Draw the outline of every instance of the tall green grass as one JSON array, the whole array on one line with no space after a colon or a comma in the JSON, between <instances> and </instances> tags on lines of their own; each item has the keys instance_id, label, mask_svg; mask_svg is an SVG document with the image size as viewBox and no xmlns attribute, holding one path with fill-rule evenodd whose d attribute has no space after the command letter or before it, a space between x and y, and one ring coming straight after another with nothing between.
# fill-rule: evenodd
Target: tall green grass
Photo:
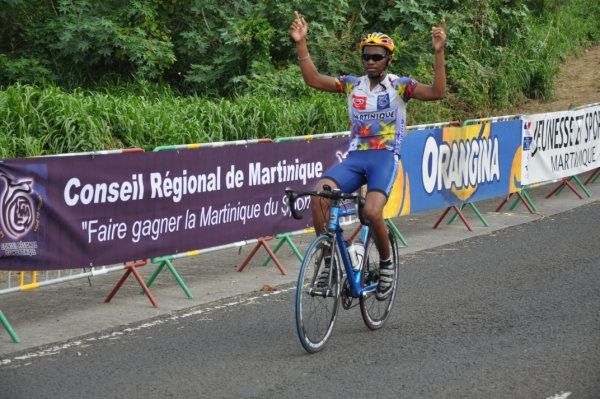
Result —
<instances>
[{"instance_id":1,"label":"tall green grass","mask_svg":"<svg viewBox=\"0 0 600 399\"><path fill-rule=\"evenodd\" d=\"M139 147L149 150L161 145L210 142L249 139L259 137L270 138L335 131L347 128L347 113L344 99L334 95L315 92L312 96L295 99L276 97L239 96L231 99L219 99L213 100L191 96L181 97L169 92L149 97L124 93L119 95L79 90L70 93L56 87L38 87L27 85L15 84L0 92L0 158L15 157L99 150L113 148Z\"/></svg>"}]
</instances>

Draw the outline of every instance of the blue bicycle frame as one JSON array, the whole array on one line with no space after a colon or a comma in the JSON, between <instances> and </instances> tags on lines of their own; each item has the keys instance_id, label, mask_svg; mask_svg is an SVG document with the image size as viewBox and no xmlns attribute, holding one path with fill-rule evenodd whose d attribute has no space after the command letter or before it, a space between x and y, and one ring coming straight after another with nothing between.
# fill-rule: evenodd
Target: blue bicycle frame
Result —
<instances>
[{"instance_id":1,"label":"blue bicycle frame","mask_svg":"<svg viewBox=\"0 0 600 399\"><path fill-rule=\"evenodd\" d=\"M352 266L345 240L344 241L343 231L338 220L342 217L348 216L356 214L356 209L341 209L338 204L332 204L330 212L330 217L328 225L328 234L335 236L335 242L340 249L340 253L349 284L351 297L357 298L368 293L375 291L378 285L378 281L366 287L361 287L362 267L355 271ZM360 239L365 245L369 231L369 226L362 226ZM363 261L363 266L368 255L366 252Z\"/></svg>"}]
</instances>

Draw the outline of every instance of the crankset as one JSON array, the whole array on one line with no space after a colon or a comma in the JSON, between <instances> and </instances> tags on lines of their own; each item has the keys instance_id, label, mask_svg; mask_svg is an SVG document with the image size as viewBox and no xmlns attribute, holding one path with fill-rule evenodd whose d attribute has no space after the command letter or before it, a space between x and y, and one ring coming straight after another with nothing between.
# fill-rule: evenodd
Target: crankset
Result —
<instances>
[{"instance_id":1,"label":"crankset","mask_svg":"<svg viewBox=\"0 0 600 399\"><path fill-rule=\"evenodd\" d=\"M358 300L354 305L353 302L354 298L350 295L350 286L347 277L343 277L342 285L341 294L340 293L342 307L346 310L358 305Z\"/></svg>"}]
</instances>

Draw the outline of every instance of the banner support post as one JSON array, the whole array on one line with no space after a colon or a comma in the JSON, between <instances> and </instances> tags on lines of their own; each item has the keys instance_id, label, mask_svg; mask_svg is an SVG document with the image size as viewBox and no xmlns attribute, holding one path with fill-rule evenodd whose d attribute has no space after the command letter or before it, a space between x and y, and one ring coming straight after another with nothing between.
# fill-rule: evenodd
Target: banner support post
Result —
<instances>
[{"instance_id":1,"label":"banner support post","mask_svg":"<svg viewBox=\"0 0 600 399\"><path fill-rule=\"evenodd\" d=\"M257 242L254 248L238 268L237 271L242 272L247 265L257 252L260 247L263 246L273 260L277 267L283 275L288 275L287 271L283 267L275 254L268 245L267 242L275 237L269 236L267 237L262 237L257 239Z\"/></svg>"},{"instance_id":2,"label":"banner support post","mask_svg":"<svg viewBox=\"0 0 600 399\"><path fill-rule=\"evenodd\" d=\"M530 213L535 213L539 212L538 208L535 205L531 199L528 193L526 188L522 188L521 193L517 192L518 197L513 203L509 209L509 210L513 211L516 206L519 200L523 202L524 206L530 211ZM531 212L531 209L534 211L535 212Z\"/></svg>"},{"instance_id":3,"label":"banner support post","mask_svg":"<svg viewBox=\"0 0 600 399\"><path fill-rule=\"evenodd\" d=\"M21 342L19 338L13 329L1 310L0 311L0 321L3 326L11 338L14 343L19 343Z\"/></svg>"},{"instance_id":4,"label":"banner support post","mask_svg":"<svg viewBox=\"0 0 600 399\"><path fill-rule=\"evenodd\" d=\"M600 176L600 166L598 169L597 167L587 179L584 184L587 185L591 183L594 183Z\"/></svg>"},{"instance_id":5,"label":"banner support post","mask_svg":"<svg viewBox=\"0 0 600 399\"><path fill-rule=\"evenodd\" d=\"M569 181L575 180L575 181L579 187L583 190L585 195L589 198L591 198L591 194L587 189L585 186L578 177L579 176L573 175L568 178ZM558 190L555 195L559 195L562 191L564 189L564 185L561 185L561 186Z\"/></svg>"},{"instance_id":6,"label":"banner support post","mask_svg":"<svg viewBox=\"0 0 600 399\"><path fill-rule=\"evenodd\" d=\"M480 212L476 206L475 203L469 202L470 203L465 203L461 205L460 209L461 211L468 205L469 205L478 218L479 218L485 227L490 227L489 223L487 221L484 217ZM450 219L447 223L449 225L454 222L459 213L455 213Z\"/></svg>"},{"instance_id":7,"label":"banner support post","mask_svg":"<svg viewBox=\"0 0 600 399\"><path fill-rule=\"evenodd\" d=\"M286 243L288 244L300 262L304 261L303 260L303 256L298 249L291 239L291 233L282 233L284 234L279 234L274 237L279 241L277 245L274 249L272 253L277 254L281 247ZM266 266L272 258L268 254L263 261L262 266Z\"/></svg>"},{"instance_id":8,"label":"banner support post","mask_svg":"<svg viewBox=\"0 0 600 399\"><path fill-rule=\"evenodd\" d=\"M167 257L153 258L151 259L151 263L156 263L161 262L157 268L146 282L148 289L153 283L165 266L169 269L171 273L188 298L194 298L191 292L180 275L176 270L174 266L171 261L173 258L173 256L165 256ZM145 293L142 290L141 294Z\"/></svg>"},{"instance_id":9,"label":"banner support post","mask_svg":"<svg viewBox=\"0 0 600 399\"><path fill-rule=\"evenodd\" d=\"M459 208L455 205L449 207L447 207L440 217L436 222L433 227L433 229L436 229L444 218L448 213L452 208L461 219L469 231L472 231L472 227L470 223L468 222Z\"/></svg>"},{"instance_id":10,"label":"banner support post","mask_svg":"<svg viewBox=\"0 0 600 399\"><path fill-rule=\"evenodd\" d=\"M526 189L523 187L522 192L518 192L511 193L507 196L505 198L501 203L496 209L495 212L499 212L502 208L514 194L518 196L517 197L512 204L509 210L513 211L518 202L521 201L528 211L532 214L539 212L537 208L527 193Z\"/></svg>"},{"instance_id":11,"label":"banner support post","mask_svg":"<svg viewBox=\"0 0 600 399\"><path fill-rule=\"evenodd\" d=\"M400 231L397 227L393 222L391 218L390 219L386 219L386 222L389 227L397 238L401 241L404 247L408 247L408 243L404 236L402 235Z\"/></svg>"},{"instance_id":12,"label":"banner support post","mask_svg":"<svg viewBox=\"0 0 600 399\"><path fill-rule=\"evenodd\" d=\"M558 194L559 190L563 188L566 186L570 188L573 193L581 200L585 199L581 195L570 182L568 178L563 178L561 182L545 197L547 199L556 194Z\"/></svg>"},{"instance_id":13,"label":"banner support post","mask_svg":"<svg viewBox=\"0 0 600 399\"><path fill-rule=\"evenodd\" d=\"M147 264L147 260L142 260L140 261L136 261L129 263L125 263L124 267L126 271L118 282L108 295L104 302L109 303L121 287L130 274L133 274L135 278L138 282L142 288L144 292L154 307L157 308L159 307L158 303L153 296L139 273L136 268L143 266Z\"/></svg>"}]
</instances>

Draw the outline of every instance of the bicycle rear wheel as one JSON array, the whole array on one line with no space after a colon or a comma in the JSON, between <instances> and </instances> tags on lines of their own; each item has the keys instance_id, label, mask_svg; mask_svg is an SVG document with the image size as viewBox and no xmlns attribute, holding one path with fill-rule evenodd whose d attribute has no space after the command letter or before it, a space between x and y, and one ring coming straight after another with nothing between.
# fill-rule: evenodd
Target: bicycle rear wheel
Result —
<instances>
[{"instance_id":1,"label":"bicycle rear wheel","mask_svg":"<svg viewBox=\"0 0 600 399\"><path fill-rule=\"evenodd\" d=\"M339 305L341 273L338 252L332 253L332 239L324 235L316 238L310 245L305 254L299 274L296 291L296 328L303 348L310 353L315 353L322 349L332 332ZM324 265L324 253L331 254L330 280L325 288L317 285L318 276L322 272Z\"/></svg>"},{"instance_id":2,"label":"bicycle rear wheel","mask_svg":"<svg viewBox=\"0 0 600 399\"><path fill-rule=\"evenodd\" d=\"M363 320L369 329L374 330L381 328L389 316L395 299L398 282L399 269L398 262L398 245L395 237L392 231L388 227L388 236L391 244L392 258L395 269L392 292L385 300L381 301L376 298L374 292L368 294L360 297L360 307ZM363 287L376 283L379 277L379 266L380 256L370 231L365 244L365 253L364 262L362 270L362 283Z\"/></svg>"}]
</instances>

